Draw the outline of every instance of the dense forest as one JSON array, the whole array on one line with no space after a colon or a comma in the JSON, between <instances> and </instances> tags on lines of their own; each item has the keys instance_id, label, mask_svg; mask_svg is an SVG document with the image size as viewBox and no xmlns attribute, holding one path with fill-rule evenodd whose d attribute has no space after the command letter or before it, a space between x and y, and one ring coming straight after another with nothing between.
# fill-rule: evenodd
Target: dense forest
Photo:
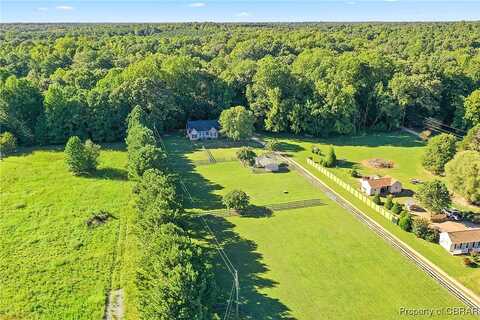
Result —
<instances>
[{"instance_id":1,"label":"dense forest","mask_svg":"<svg viewBox=\"0 0 480 320\"><path fill-rule=\"evenodd\" d=\"M367 130L392 130L402 125L420 126L426 117L433 117L452 127L465 130L480 122L480 23L459 22L455 23L263 24L225 24L203 23L173 24L0 24L0 129L11 132L21 144L63 144L72 134L98 142L122 141L126 136L126 117L135 106L142 108L152 119L155 129L161 132L183 127L187 119L217 118L224 108L241 105L253 111L257 128L266 131L299 133L319 136L360 133Z\"/></svg>"}]
</instances>

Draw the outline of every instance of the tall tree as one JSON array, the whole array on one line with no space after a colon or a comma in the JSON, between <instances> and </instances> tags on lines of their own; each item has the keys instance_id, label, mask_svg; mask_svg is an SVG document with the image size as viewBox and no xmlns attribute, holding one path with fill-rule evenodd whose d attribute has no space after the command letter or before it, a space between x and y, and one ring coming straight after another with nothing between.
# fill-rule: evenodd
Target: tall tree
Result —
<instances>
[{"instance_id":1,"label":"tall tree","mask_svg":"<svg viewBox=\"0 0 480 320\"><path fill-rule=\"evenodd\" d=\"M447 134L441 134L434 137L429 140L427 147L423 156L422 163L425 168L435 174L440 174L444 172L444 168L447 162L451 160L454 156L456 152L456 146L457 140L453 135Z\"/></svg>"},{"instance_id":2,"label":"tall tree","mask_svg":"<svg viewBox=\"0 0 480 320\"><path fill-rule=\"evenodd\" d=\"M445 169L447 180L452 190L462 196L470 202L476 204L480 204L480 152L470 151L459 152L446 166Z\"/></svg>"},{"instance_id":3,"label":"tall tree","mask_svg":"<svg viewBox=\"0 0 480 320\"><path fill-rule=\"evenodd\" d=\"M480 89L477 89L468 96L465 100L465 119L469 122L474 126L480 124Z\"/></svg>"},{"instance_id":4,"label":"tall tree","mask_svg":"<svg viewBox=\"0 0 480 320\"><path fill-rule=\"evenodd\" d=\"M233 140L238 140L250 138L253 134L254 130L254 125L255 119L252 112L246 109L242 106L238 106L222 111L219 120L221 127L221 133L225 135Z\"/></svg>"},{"instance_id":5,"label":"tall tree","mask_svg":"<svg viewBox=\"0 0 480 320\"><path fill-rule=\"evenodd\" d=\"M439 213L442 209L447 208L451 205L451 197L449 192L445 184L439 180L432 180L434 181L424 183L420 186L418 191L415 196L418 201L427 209L435 213Z\"/></svg>"}]
</instances>

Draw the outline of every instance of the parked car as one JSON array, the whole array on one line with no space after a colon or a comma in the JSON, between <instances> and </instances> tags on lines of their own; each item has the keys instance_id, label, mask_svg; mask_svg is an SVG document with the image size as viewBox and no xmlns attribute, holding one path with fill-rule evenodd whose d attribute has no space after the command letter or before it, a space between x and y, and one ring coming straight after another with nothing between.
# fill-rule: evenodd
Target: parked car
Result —
<instances>
[{"instance_id":1,"label":"parked car","mask_svg":"<svg viewBox=\"0 0 480 320\"><path fill-rule=\"evenodd\" d=\"M461 221L462 219L462 213L458 210L454 208L446 208L442 210L442 213L446 214L449 219L452 220L457 221Z\"/></svg>"},{"instance_id":2,"label":"parked car","mask_svg":"<svg viewBox=\"0 0 480 320\"><path fill-rule=\"evenodd\" d=\"M410 180L411 183L416 185L419 184L423 184L423 181L419 179L414 178Z\"/></svg>"}]
</instances>

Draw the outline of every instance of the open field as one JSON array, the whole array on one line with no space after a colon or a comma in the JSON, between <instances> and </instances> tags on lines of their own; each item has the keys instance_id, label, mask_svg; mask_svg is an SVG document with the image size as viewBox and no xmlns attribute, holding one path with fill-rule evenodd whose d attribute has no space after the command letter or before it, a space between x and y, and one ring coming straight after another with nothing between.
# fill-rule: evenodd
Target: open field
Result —
<instances>
[{"instance_id":1,"label":"open field","mask_svg":"<svg viewBox=\"0 0 480 320\"><path fill-rule=\"evenodd\" d=\"M452 256L440 246L417 238L411 233L405 232L381 216L375 211L346 191L339 187L331 180L324 176L318 171L311 168L310 172L318 177L356 206L373 218L385 228L423 255L450 275L458 280L465 286L480 295L480 269L476 268L468 268L463 265L461 256ZM283 139L283 146L285 151L289 152L292 157L308 169L310 168L306 161L307 157L311 155L310 148L312 143L318 145L321 143L311 139L291 138L293 139ZM409 154L415 155L415 145L412 152L405 145L401 148L406 156L398 157L398 163L408 165L409 159ZM363 146L358 149L363 149L374 148L368 156L375 157L377 150L389 148L395 148L394 145L390 147L373 147ZM334 146L339 158L345 158L345 153L342 155L341 151L344 146ZM360 160L363 156L355 154L351 146L349 155ZM342 178L342 171L346 172L345 168L331 169ZM399 149L398 153L401 153Z\"/></svg>"},{"instance_id":2,"label":"open field","mask_svg":"<svg viewBox=\"0 0 480 320\"><path fill-rule=\"evenodd\" d=\"M99 171L92 177L74 177L67 171L61 149L28 150L24 153L6 158L0 162L1 200L0 218L0 319L102 319L106 296L111 284L121 280L111 276L117 272L120 247L117 241L124 236L126 217L130 214L128 203L132 184L128 182L125 169L126 153L122 149L114 146L101 152ZM91 229L86 226L85 221L101 209L115 216L104 224Z\"/></svg>"},{"instance_id":3,"label":"open field","mask_svg":"<svg viewBox=\"0 0 480 320\"><path fill-rule=\"evenodd\" d=\"M237 162L229 162L198 166L193 165L189 154L171 153L171 160L178 168L195 201L192 211L205 211L220 208L221 195L236 187L247 192L255 206L316 198L320 198L324 204L316 207L275 212L271 215L251 215L247 217L232 217L208 216L208 220L234 264L239 270L242 302L241 313L243 319L399 319L399 307L417 307L438 308L462 305L456 299L343 209L329 199L295 172L255 174ZM183 143L176 137L165 138L167 148L173 149ZM230 289L230 278L222 271L218 275L224 289ZM223 153L224 149L211 151Z\"/></svg>"},{"instance_id":4,"label":"open field","mask_svg":"<svg viewBox=\"0 0 480 320\"><path fill-rule=\"evenodd\" d=\"M284 142L283 151L291 152L295 153L295 156L301 158L312 156L311 149L313 145L318 146L324 155L330 146L334 147L339 162L337 168L331 168L331 172L335 174L340 178L349 183L353 186L359 188L359 180L350 176L350 169L356 169L363 175L378 175L382 176L389 175L402 182L403 187L408 191L403 195L407 196L418 189L418 185L412 184L410 180L414 178L425 181L435 179L445 179L442 177L434 176L423 168L421 164L426 144L413 135L403 132L386 133L371 134L360 136L346 137L342 136L329 139L322 139L289 137L285 139L279 138ZM393 168L382 169L372 168L361 163L366 159L379 158L386 160L391 160L394 164ZM455 203L456 207L480 212L480 208L471 206L465 207L459 203ZM405 199L401 197L399 199L401 203ZM319 156L315 155L315 160L318 160Z\"/></svg>"}]
</instances>

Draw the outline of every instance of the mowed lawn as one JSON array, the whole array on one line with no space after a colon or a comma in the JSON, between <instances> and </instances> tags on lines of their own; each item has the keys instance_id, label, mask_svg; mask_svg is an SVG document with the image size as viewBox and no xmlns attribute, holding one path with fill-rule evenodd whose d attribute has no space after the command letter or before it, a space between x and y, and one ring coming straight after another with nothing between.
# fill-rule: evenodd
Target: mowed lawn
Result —
<instances>
[{"instance_id":1,"label":"mowed lawn","mask_svg":"<svg viewBox=\"0 0 480 320\"><path fill-rule=\"evenodd\" d=\"M408 171L404 168L409 168L419 176L423 173L423 177L428 178L419 161L423 152L422 147L415 144L415 137L408 134L398 133L396 134L379 134L356 138L352 138L352 141L363 141L363 145L354 147L352 142L347 147L340 143L334 144L337 140L343 141L347 145L348 138L339 138L328 140L318 140L307 138L285 138L281 139L284 149L297 161L351 202L356 206L373 218L387 229L456 279L468 288L480 295L480 268L467 268L462 263L463 256L452 256L439 245L417 238L414 234L405 232L395 225L389 222L382 216L336 184L331 180L309 165L306 160L311 154L310 149L312 144L323 146L325 151L328 146L328 142L334 146L339 159L348 159L352 162L357 162L366 157L384 157L388 159L396 158L397 168L393 169L391 175L395 177L403 177L402 182L408 177ZM348 170L344 168L333 168L332 171L345 181L349 181ZM366 169L362 169L361 173L366 173ZM370 137L371 141L365 141Z\"/></svg>"},{"instance_id":2,"label":"mowed lawn","mask_svg":"<svg viewBox=\"0 0 480 320\"><path fill-rule=\"evenodd\" d=\"M184 169L180 172L195 201L194 209L205 211L221 208L221 196L232 189L241 189L249 194L253 204L259 206L276 203L319 198L324 202L321 206L275 212L270 216L229 217L209 216L208 220L232 261L240 273L241 319L400 319L399 308L443 308L462 305L461 303L347 212L329 199L296 172L256 174L236 162L229 162L196 166L191 161L188 154L175 153L169 160ZM231 286L230 277L220 267L219 277L223 289L228 292ZM172 138L166 140L166 145L172 147L181 143Z\"/></svg>"},{"instance_id":3,"label":"mowed lawn","mask_svg":"<svg viewBox=\"0 0 480 320\"><path fill-rule=\"evenodd\" d=\"M379 133L370 134L359 136L341 136L328 139L302 138L296 137L280 138L284 151L291 152L297 157L307 158L309 156L313 156L315 160L319 161L319 156L311 154L312 146L318 146L324 156L331 145L334 147L336 155L339 160L337 167L330 170L337 176L355 187L361 187L358 179L351 176L350 171L355 169L365 176L371 175L390 176L400 181L405 189L416 192L419 186L411 183L411 179L415 178L424 181L429 181L434 179L447 180L443 177L435 176L423 168L422 159L427 145L417 137L409 133L398 131L399 132ZM366 160L378 158L394 162L394 168L374 168L365 164ZM480 208L472 206L465 207L463 203L454 203L458 208L480 212ZM408 192L398 199L403 203L410 194Z\"/></svg>"},{"instance_id":4,"label":"mowed lawn","mask_svg":"<svg viewBox=\"0 0 480 320\"><path fill-rule=\"evenodd\" d=\"M128 208L131 186L124 169L126 162L126 152L108 148L101 151L99 171L91 177L74 177L66 169L62 149L28 150L24 154L8 157L0 162L1 200L0 219L0 319L99 319L103 317L106 294L110 286L116 253L119 227ZM90 229L86 225L87 220L102 209L115 216L103 225Z\"/></svg>"}]
</instances>

